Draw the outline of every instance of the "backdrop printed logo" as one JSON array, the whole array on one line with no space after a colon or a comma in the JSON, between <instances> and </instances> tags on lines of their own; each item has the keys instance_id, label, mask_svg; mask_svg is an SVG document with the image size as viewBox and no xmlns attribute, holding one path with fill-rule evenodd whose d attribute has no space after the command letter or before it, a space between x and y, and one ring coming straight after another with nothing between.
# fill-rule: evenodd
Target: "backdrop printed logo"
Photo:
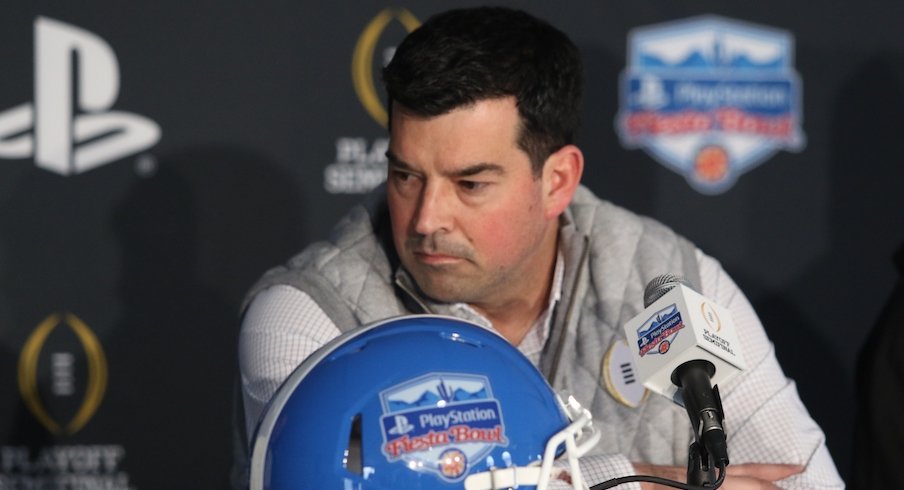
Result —
<instances>
[{"instance_id":1,"label":"backdrop printed logo","mask_svg":"<svg viewBox=\"0 0 904 490\"><path fill-rule=\"evenodd\" d=\"M380 70L390 61L395 50L395 43L401 41L400 34L410 32L419 27L420 22L409 10L387 8L378 13L364 28L356 43L352 57L351 72L354 89L358 99L367 114L384 129L388 123L388 112L377 88ZM371 139L357 136L345 136L335 139L335 160L324 168L324 189L331 194L363 194L381 184L386 178L387 161L385 156L389 140L384 136ZM401 27L402 32L387 33L396 20Z\"/></svg>"},{"instance_id":2,"label":"backdrop printed logo","mask_svg":"<svg viewBox=\"0 0 904 490\"><path fill-rule=\"evenodd\" d=\"M117 59L110 45L91 32L50 18L37 17L34 28L34 102L25 103L0 113L0 158L15 159L34 157L37 166L62 175L79 174L151 147L160 140L160 128L154 121L136 114L110 110L119 94L119 69Z\"/></svg>"},{"instance_id":3,"label":"backdrop printed logo","mask_svg":"<svg viewBox=\"0 0 904 490\"><path fill-rule=\"evenodd\" d=\"M472 462L479 461L497 445L506 446L507 442L500 404L494 397L487 377L455 373L431 373L390 388L380 393L383 412L381 423L384 443L382 452L389 461L402 461L434 473L448 481L460 480L467 472Z\"/></svg>"},{"instance_id":4,"label":"backdrop printed logo","mask_svg":"<svg viewBox=\"0 0 904 490\"><path fill-rule=\"evenodd\" d=\"M50 315L40 323L26 341L20 356L18 371L19 388L25 404L38 421L50 432L56 435L71 435L83 428L92 417L102 401L107 386L107 363L103 350L98 340L89 327L72 313ZM66 400L75 396L79 390L84 392L82 398L73 410L66 410ZM86 361L86 382L80 383L78 379L79 361L83 356ZM66 417L63 412L73 412L72 417ZM75 342L71 340L67 333L74 334ZM48 401L61 402L49 404ZM58 420L64 417L69 420Z\"/></svg>"},{"instance_id":5,"label":"backdrop printed logo","mask_svg":"<svg viewBox=\"0 0 904 490\"><path fill-rule=\"evenodd\" d=\"M363 106L373 119L385 128L388 123L388 117L386 109L377 93L375 80L376 76L373 58L379 39L393 19L397 19L409 33L420 26L420 22L412 13L405 9L384 9L370 21L359 38L354 51L352 65L352 73L355 90ZM389 47L383 53L383 62L380 67L385 66L391 59L395 47Z\"/></svg>"},{"instance_id":6,"label":"backdrop printed logo","mask_svg":"<svg viewBox=\"0 0 904 490\"><path fill-rule=\"evenodd\" d=\"M719 194L732 187L740 175L762 163L780 150L798 151L804 148L805 140L801 127L801 83L793 65L793 37L788 32L712 16L707 16L634 29L629 35L628 64L620 81L620 110L615 124L624 147L643 149L665 166L683 175L694 189L705 194Z\"/></svg>"}]
</instances>

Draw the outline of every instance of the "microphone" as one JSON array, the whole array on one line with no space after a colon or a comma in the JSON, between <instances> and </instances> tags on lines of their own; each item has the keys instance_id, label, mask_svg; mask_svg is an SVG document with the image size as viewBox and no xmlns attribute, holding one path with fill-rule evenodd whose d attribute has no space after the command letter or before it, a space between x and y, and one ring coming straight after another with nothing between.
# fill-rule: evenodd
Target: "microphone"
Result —
<instances>
[{"instance_id":1,"label":"microphone","mask_svg":"<svg viewBox=\"0 0 904 490\"><path fill-rule=\"evenodd\" d=\"M729 312L696 292L684 278L670 274L664 274L653 279L644 290L644 310L626 323L624 327L639 379L645 387L672 400L686 409L694 429L696 441L723 467L729 463L726 439L723 423L724 416L717 385L729 381L746 367L740 349L740 344Z\"/></svg>"}]
</instances>

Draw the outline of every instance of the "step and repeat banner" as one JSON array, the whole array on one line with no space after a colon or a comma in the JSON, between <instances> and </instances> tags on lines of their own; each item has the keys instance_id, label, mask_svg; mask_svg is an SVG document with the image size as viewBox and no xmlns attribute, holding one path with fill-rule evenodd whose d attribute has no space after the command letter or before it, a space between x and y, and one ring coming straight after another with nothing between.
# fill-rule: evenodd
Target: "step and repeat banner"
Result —
<instances>
[{"instance_id":1,"label":"step and repeat banner","mask_svg":"<svg viewBox=\"0 0 904 490\"><path fill-rule=\"evenodd\" d=\"M256 276L327 233L344 211L385 178L386 108L378 73L402 38L447 2L413 0L409 2L121 2L93 0L84 2L13 2L0 7L0 432L0 490L227 488L229 480L239 302ZM579 1L560 5L538 0L506 3L545 18L571 36L585 57L586 91L580 144L587 158L585 183L601 196L672 226L719 260L748 295L765 323L783 365L828 437L828 445L844 477L851 475L857 358L897 278L890 257L904 238L904 169L900 146L904 125L904 7L874 0L816 5L804 0L753 2L681 1Z\"/></svg>"}]
</instances>

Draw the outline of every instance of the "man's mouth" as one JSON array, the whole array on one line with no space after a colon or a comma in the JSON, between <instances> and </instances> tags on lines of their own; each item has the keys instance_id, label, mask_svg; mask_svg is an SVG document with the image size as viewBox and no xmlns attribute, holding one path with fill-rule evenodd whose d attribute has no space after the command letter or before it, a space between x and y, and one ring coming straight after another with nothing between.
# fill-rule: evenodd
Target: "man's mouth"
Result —
<instances>
[{"instance_id":1,"label":"man's mouth","mask_svg":"<svg viewBox=\"0 0 904 490\"><path fill-rule=\"evenodd\" d=\"M420 251L414 251L413 253L416 259L420 262L429 265L446 265L460 262L463 259L457 256L440 253Z\"/></svg>"}]
</instances>

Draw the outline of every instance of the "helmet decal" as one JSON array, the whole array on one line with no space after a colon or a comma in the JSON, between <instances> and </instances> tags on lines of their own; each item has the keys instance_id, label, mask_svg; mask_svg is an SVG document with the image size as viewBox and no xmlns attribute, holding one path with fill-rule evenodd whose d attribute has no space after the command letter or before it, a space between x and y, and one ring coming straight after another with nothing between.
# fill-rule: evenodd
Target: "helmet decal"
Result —
<instances>
[{"instance_id":1,"label":"helmet decal","mask_svg":"<svg viewBox=\"0 0 904 490\"><path fill-rule=\"evenodd\" d=\"M435 472L445 480L457 481L467 473L468 462L483 459L496 445L507 446L500 404L493 396L489 381L486 377L456 373L431 373L389 388L380 394L384 415L380 418L384 443L383 452L389 461L403 461L411 468Z\"/></svg>"}]
</instances>

